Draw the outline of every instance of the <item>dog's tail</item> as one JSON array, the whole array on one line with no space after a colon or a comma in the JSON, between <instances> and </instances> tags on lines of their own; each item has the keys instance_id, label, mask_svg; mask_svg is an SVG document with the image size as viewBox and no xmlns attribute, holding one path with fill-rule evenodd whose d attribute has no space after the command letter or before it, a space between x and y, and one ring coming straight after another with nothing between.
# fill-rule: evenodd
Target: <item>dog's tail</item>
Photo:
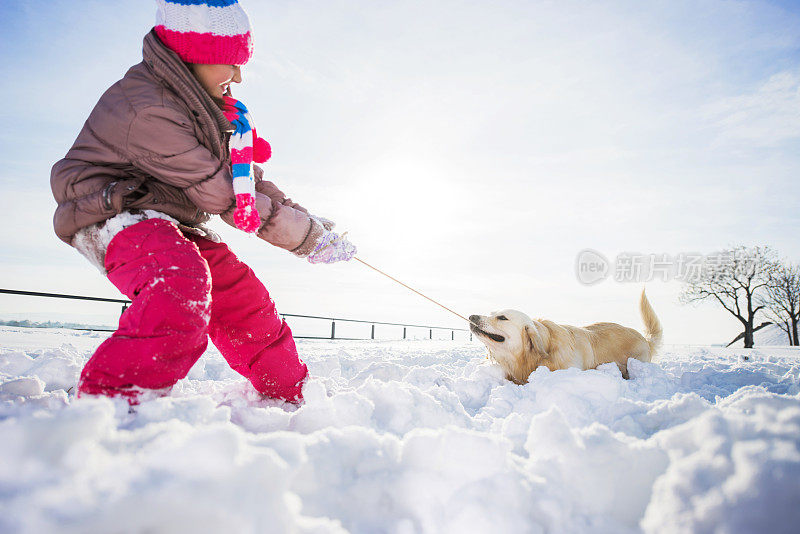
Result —
<instances>
[{"instance_id":1,"label":"dog's tail","mask_svg":"<svg viewBox=\"0 0 800 534\"><path fill-rule=\"evenodd\" d=\"M648 300L643 288L640 301L640 311L645 327L645 337L650 347L651 357L653 357L662 344L663 330L660 322Z\"/></svg>"}]
</instances>

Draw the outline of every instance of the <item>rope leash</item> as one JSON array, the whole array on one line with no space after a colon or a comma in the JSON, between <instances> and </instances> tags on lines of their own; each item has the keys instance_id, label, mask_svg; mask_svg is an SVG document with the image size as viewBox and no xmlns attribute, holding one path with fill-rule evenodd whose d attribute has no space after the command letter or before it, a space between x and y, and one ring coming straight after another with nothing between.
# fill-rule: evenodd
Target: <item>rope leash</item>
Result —
<instances>
[{"instance_id":1,"label":"rope leash","mask_svg":"<svg viewBox=\"0 0 800 534\"><path fill-rule=\"evenodd\" d=\"M469 323L470 321L461 315L449 308L404 283L379 269L371 265L358 257L354 256L353 259L367 267L390 279L435 304L465 321ZM345 239L348 232L346 230L338 239ZM334 243L332 242L325 246L328 247Z\"/></svg>"},{"instance_id":2,"label":"rope leash","mask_svg":"<svg viewBox=\"0 0 800 534\"><path fill-rule=\"evenodd\" d=\"M357 257L352 258L369 268L375 271L399 284L442 308L455 315L468 323L470 321L456 312L433 299L427 296L404 283Z\"/></svg>"}]
</instances>

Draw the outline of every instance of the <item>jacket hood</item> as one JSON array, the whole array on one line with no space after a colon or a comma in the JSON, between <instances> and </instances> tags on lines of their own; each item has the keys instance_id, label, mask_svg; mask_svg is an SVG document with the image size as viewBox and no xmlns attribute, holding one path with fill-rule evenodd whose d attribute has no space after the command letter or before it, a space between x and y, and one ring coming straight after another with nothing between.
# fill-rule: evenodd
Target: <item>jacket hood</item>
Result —
<instances>
[{"instance_id":1,"label":"jacket hood","mask_svg":"<svg viewBox=\"0 0 800 534\"><path fill-rule=\"evenodd\" d=\"M181 97L198 117L204 126L220 134L233 132L235 128L225 116L223 112L212 98L202 87L191 72L187 64L183 62L177 54L162 43L155 31L151 30L145 37L143 43L143 60L145 64L155 77L163 84ZM212 135L213 143L212 150L220 159L225 152L225 148L222 144L221 135Z\"/></svg>"}]
</instances>

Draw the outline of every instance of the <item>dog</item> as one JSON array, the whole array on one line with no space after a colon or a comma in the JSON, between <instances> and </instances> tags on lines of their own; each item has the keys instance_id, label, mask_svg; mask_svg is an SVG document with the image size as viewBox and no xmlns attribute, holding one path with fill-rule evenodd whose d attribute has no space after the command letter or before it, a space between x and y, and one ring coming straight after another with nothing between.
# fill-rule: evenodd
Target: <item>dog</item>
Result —
<instances>
[{"instance_id":1,"label":"dog","mask_svg":"<svg viewBox=\"0 0 800 534\"><path fill-rule=\"evenodd\" d=\"M469 316L470 330L487 346L491 358L503 368L507 378L517 384L526 384L530 374L543 364L552 371L574 367L584 370L594 368L605 363L616 363L624 378L628 378L627 365L628 357L649 363L662 343L663 334L662 327L643 290L640 299L640 311L645 327L644 336L633 329L614 323L597 323L584 327L560 325L548 320L534 320L522 312L514 310L505 310L493 313L489 316L473 315Z\"/></svg>"}]
</instances>

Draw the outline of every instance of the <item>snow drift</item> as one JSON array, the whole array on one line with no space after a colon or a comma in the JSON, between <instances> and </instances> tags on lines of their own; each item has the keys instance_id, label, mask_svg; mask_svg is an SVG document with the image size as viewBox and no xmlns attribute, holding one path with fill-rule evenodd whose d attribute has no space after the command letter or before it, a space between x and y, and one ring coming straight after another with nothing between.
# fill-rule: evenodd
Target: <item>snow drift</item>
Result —
<instances>
[{"instance_id":1,"label":"snow drift","mask_svg":"<svg viewBox=\"0 0 800 534\"><path fill-rule=\"evenodd\" d=\"M0 326L0 532L220 532L499 532L795 532L800 516L800 352L789 348L754 350L666 346L658 363L629 362L630 380L623 380L613 364L590 371L537 369L525 387L508 383L478 345L443 342L300 342L299 347L314 377L305 388L306 403L301 408L259 399L246 381L230 370L217 352L210 349L169 397L143 403L136 414L128 414L126 404L105 399L76 399L65 391L74 386L82 366L104 335Z\"/></svg>"}]
</instances>

